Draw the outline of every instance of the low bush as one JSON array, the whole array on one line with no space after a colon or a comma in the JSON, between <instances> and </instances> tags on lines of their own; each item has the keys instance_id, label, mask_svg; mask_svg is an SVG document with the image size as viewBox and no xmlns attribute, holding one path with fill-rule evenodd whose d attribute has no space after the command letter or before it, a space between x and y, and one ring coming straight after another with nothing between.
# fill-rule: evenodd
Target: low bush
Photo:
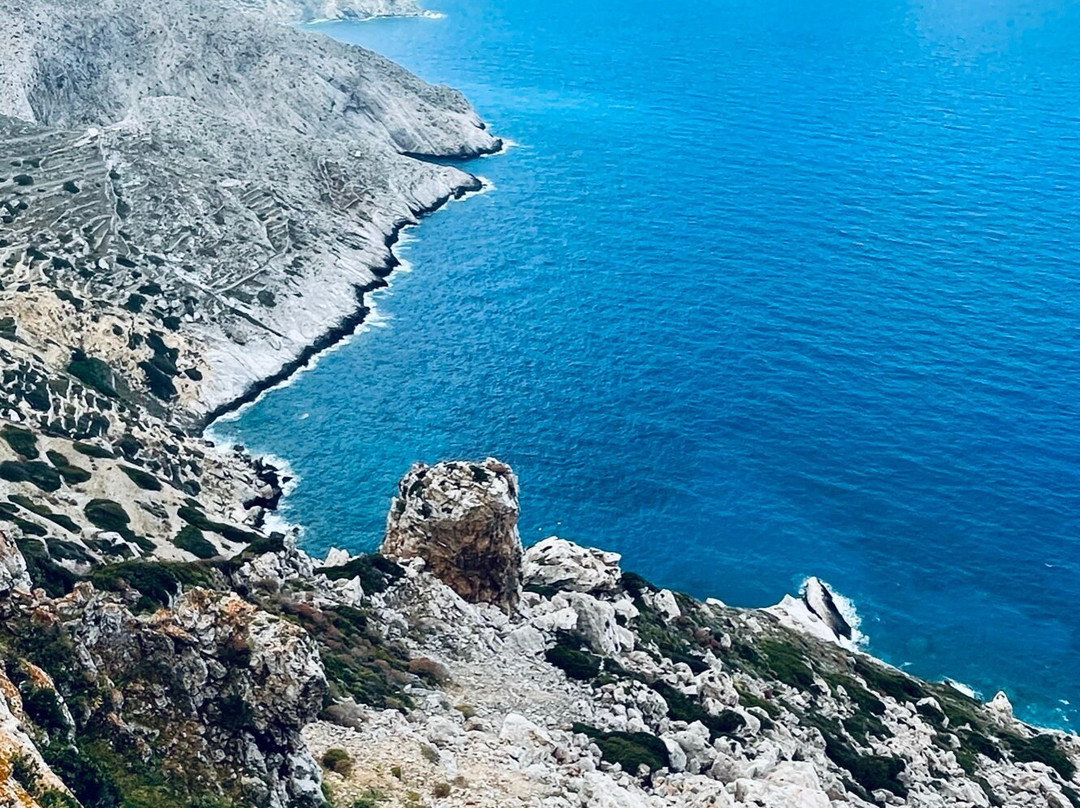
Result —
<instances>
[{"instance_id":1,"label":"low bush","mask_svg":"<svg viewBox=\"0 0 1080 808\"><path fill-rule=\"evenodd\" d=\"M344 749L338 748L330 748L324 754L321 760L323 767L344 777L348 777L351 773L353 768L353 762L351 757Z\"/></svg>"},{"instance_id":2,"label":"low bush","mask_svg":"<svg viewBox=\"0 0 1080 808\"><path fill-rule=\"evenodd\" d=\"M636 775L640 766L645 765L653 772L670 766L669 752L661 739L648 733L604 732L585 724L574 723L573 732L585 734L599 747L603 760L613 764L618 763L625 772Z\"/></svg>"},{"instance_id":3,"label":"low bush","mask_svg":"<svg viewBox=\"0 0 1080 808\"><path fill-rule=\"evenodd\" d=\"M182 528L172 542L175 546L192 554L201 559L209 559L218 555L217 549L211 542L207 540L199 529L189 524Z\"/></svg>"},{"instance_id":4,"label":"low bush","mask_svg":"<svg viewBox=\"0 0 1080 808\"><path fill-rule=\"evenodd\" d=\"M0 434L17 454L28 460L35 460L39 455L36 437L30 430L10 424L5 424Z\"/></svg>"}]
</instances>

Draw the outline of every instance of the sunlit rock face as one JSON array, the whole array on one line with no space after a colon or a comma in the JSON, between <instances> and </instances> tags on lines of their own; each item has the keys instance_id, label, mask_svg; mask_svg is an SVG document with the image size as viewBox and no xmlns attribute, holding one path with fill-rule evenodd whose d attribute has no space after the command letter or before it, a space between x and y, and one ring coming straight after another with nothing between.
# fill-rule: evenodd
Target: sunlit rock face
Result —
<instances>
[{"instance_id":1,"label":"sunlit rock face","mask_svg":"<svg viewBox=\"0 0 1080 808\"><path fill-rule=\"evenodd\" d=\"M468 601L493 603L507 610L514 609L520 595L522 549L517 527L519 509L517 480L509 466L490 458L481 463L450 462L429 466L416 463L399 484L399 492L391 506L382 553L402 559L419 557L424 559L429 570Z\"/></svg>"}]
</instances>

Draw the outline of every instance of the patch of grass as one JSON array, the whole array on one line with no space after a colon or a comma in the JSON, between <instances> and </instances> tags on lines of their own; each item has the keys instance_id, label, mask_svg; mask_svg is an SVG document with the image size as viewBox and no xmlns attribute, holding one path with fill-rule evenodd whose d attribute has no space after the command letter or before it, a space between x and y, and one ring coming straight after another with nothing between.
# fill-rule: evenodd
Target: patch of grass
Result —
<instances>
[{"instance_id":1,"label":"patch of grass","mask_svg":"<svg viewBox=\"0 0 1080 808\"><path fill-rule=\"evenodd\" d=\"M769 671L780 681L799 690L811 690L814 686L814 673L800 650L791 643L776 639L766 639L757 644L757 649Z\"/></svg>"},{"instance_id":2,"label":"patch of grass","mask_svg":"<svg viewBox=\"0 0 1080 808\"><path fill-rule=\"evenodd\" d=\"M1001 737L1015 759L1021 762L1037 762L1048 766L1053 769L1066 781L1071 781L1076 772L1076 767L1062 749L1055 738L1049 734L1040 734L1028 739L1011 733L1002 733Z\"/></svg>"},{"instance_id":3,"label":"patch of grass","mask_svg":"<svg viewBox=\"0 0 1080 808\"><path fill-rule=\"evenodd\" d=\"M74 350L72 354L67 370L70 374L86 385L109 397L117 397L116 380L116 375L106 362L89 356L80 350Z\"/></svg>"},{"instance_id":4,"label":"patch of grass","mask_svg":"<svg viewBox=\"0 0 1080 808\"><path fill-rule=\"evenodd\" d=\"M735 711L725 710L718 715L714 715L705 710L699 701L682 693L667 683L658 680L650 686L663 697L668 706L668 714L672 719L689 723L699 721L709 729L711 737L730 736L745 725L745 719Z\"/></svg>"},{"instance_id":5,"label":"patch of grass","mask_svg":"<svg viewBox=\"0 0 1080 808\"><path fill-rule=\"evenodd\" d=\"M106 459L115 457L113 452L103 447L84 442L76 442L72 445L76 451L86 456L98 459Z\"/></svg>"},{"instance_id":6,"label":"patch of grass","mask_svg":"<svg viewBox=\"0 0 1080 808\"><path fill-rule=\"evenodd\" d=\"M30 430L10 424L5 424L0 432L0 434L17 454L28 460L38 459L39 452L35 435Z\"/></svg>"},{"instance_id":7,"label":"patch of grass","mask_svg":"<svg viewBox=\"0 0 1080 808\"><path fill-rule=\"evenodd\" d=\"M855 783L865 791L863 797L868 798L873 791L881 789L887 790L900 797L906 797L908 789L897 777L906 769L906 763L903 759L895 757L863 754L844 738L841 727L834 720L804 714L803 719L809 724L819 729L825 741L827 757L840 767L848 771Z\"/></svg>"},{"instance_id":8,"label":"patch of grass","mask_svg":"<svg viewBox=\"0 0 1080 808\"><path fill-rule=\"evenodd\" d=\"M46 453L49 460L66 483L70 485L74 485L89 481L91 478L91 473L87 470L73 464L69 462L68 458L63 454L57 451L50 450Z\"/></svg>"},{"instance_id":9,"label":"patch of grass","mask_svg":"<svg viewBox=\"0 0 1080 808\"><path fill-rule=\"evenodd\" d=\"M79 562L88 562L91 560L85 549L80 545L74 542L53 538L47 538L46 544L51 557L58 560L71 560Z\"/></svg>"},{"instance_id":10,"label":"patch of grass","mask_svg":"<svg viewBox=\"0 0 1080 808\"><path fill-rule=\"evenodd\" d=\"M0 478L9 482L29 482L45 492L54 492L62 486L62 479L58 471L51 466L41 461L29 461L25 462L13 461L5 461L0 464Z\"/></svg>"},{"instance_id":11,"label":"patch of grass","mask_svg":"<svg viewBox=\"0 0 1080 808\"><path fill-rule=\"evenodd\" d=\"M190 563L160 562L140 560L132 560L94 568L87 577L97 588L109 591L123 592L130 588L138 591L142 597L135 606L137 611L152 611L162 606L167 606L180 593L182 586L201 586L212 588L214 583L212 568L198 562Z\"/></svg>"},{"instance_id":12,"label":"patch of grass","mask_svg":"<svg viewBox=\"0 0 1080 808\"><path fill-rule=\"evenodd\" d=\"M173 544L180 549L190 552L198 558L203 559L213 558L219 554L217 549L211 542L207 540L199 529L190 524L183 527L173 540Z\"/></svg>"},{"instance_id":13,"label":"patch of grass","mask_svg":"<svg viewBox=\"0 0 1080 808\"><path fill-rule=\"evenodd\" d=\"M855 672L864 680L869 688L877 692L891 697L899 702L917 701L929 695L923 686L913 678L897 670L887 668L883 665L870 662L860 657L855 657Z\"/></svg>"},{"instance_id":14,"label":"patch of grass","mask_svg":"<svg viewBox=\"0 0 1080 808\"><path fill-rule=\"evenodd\" d=\"M747 689L738 682L736 682L735 687L739 697L740 704L745 708L757 707L763 710L769 717L774 719L779 717L781 710L779 706L768 700L760 697Z\"/></svg>"},{"instance_id":15,"label":"patch of grass","mask_svg":"<svg viewBox=\"0 0 1080 808\"><path fill-rule=\"evenodd\" d=\"M61 597L71 592L78 579L73 573L57 564L50 558L43 543L36 539L21 539L15 541L26 562L29 575L34 586L44 589L50 597Z\"/></svg>"},{"instance_id":16,"label":"patch of grass","mask_svg":"<svg viewBox=\"0 0 1080 808\"><path fill-rule=\"evenodd\" d=\"M37 502L21 494L10 494L8 499L19 506L60 526L70 532L77 533L81 530L75 522L65 515L55 513L45 505Z\"/></svg>"},{"instance_id":17,"label":"patch of grass","mask_svg":"<svg viewBox=\"0 0 1080 808\"><path fill-rule=\"evenodd\" d=\"M351 773L353 769L353 761L350 755L344 749L338 748L330 748L323 755L321 761L323 767L344 777L348 777Z\"/></svg>"},{"instance_id":18,"label":"patch of grass","mask_svg":"<svg viewBox=\"0 0 1080 808\"><path fill-rule=\"evenodd\" d=\"M591 653L577 649L568 644L559 643L545 652L545 659L551 664L563 670L568 677L579 680L586 681L596 678L600 674L601 664L601 658Z\"/></svg>"},{"instance_id":19,"label":"patch of grass","mask_svg":"<svg viewBox=\"0 0 1080 808\"><path fill-rule=\"evenodd\" d=\"M373 808L388 800L386 794L380 790L375 788L366 788L359 796L355 798L351 808Z\"/></svg>"},{"instance_id":20,"label":"patch of grass","mask_svg":"<svg viewBox=\"0 0 1080 808\"><path fill-rule=\"evenodd\" d=\"M253 544L266 538L258 534L231 525L211 520L198 508L188 504L181 507L178 512L179 517L186 522L202 531L216 533L229 541L238 543Z\"/></svg>"},{"instance_id":21,"label":"patch of grass","mask_svg":"<svg viewBox=\"0 0 1080 808\"><path fill-rule=\"evenodd\" d=\"M330 580L348 580L358 577L365 592L378 593L385 591L391 584L403 576L404 572L399 565L379 554L370 554L354 558L344 565L333 567L324 567L318 570Z\"/></svg>"},{"instance_id":22,"label":"patch of grass","mask_svg":"<svg viewBox=\"0 0 1080 808\"><path fill-rule=\"evenodd\" d=\"M155 549L155 545L145 538L137 535L129 528L130 517L120 504L111 500L100 498L89 501L84 507L84 513L90 523L102 530L118 533L126 540L135 544L147 552L151 552Z\"/></svg>"},{"instance_id":23,"label":"patch of grass","mask_svg":"<svg viewBox=\"0 0 1080 808\"><path fill-rule=\"evenodd\" d=\"M153 475L141 469L131 466L121 465L120 468L140 489L151 491L162 491L162 483Z\"/></svg>"},{"instance_id":24,"label":"patch of grass","mask_svg":"<svg viewBox=\"0 0 1080 808\"><path fill-rule=\"evenodd\" d=\"M640 766L644 765L654 772L671 766L668 750L662 740L648 733L605 732L581 723L573 723L573 732L584 734L599 747L603 759L613 764L618 763L625 772L636 775Z\"/></svg>"}]
</instances>

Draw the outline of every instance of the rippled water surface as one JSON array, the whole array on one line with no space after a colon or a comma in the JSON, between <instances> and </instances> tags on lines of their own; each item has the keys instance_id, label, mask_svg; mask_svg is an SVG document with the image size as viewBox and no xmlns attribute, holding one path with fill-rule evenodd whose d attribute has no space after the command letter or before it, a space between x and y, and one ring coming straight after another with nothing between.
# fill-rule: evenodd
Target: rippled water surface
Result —
<instances>
[{"instance_id":1,"label":"rippled water surface","mask_svg":"<svg viewBox=\"0 0 1080 808\"><path fill-rule=\"evenodd\" d=\"M396 481L413 460L495 455L515 465L522 482L522 532L527 541L552 533L622 552L625 564L659 583L749 606L771 603L815 573L857 602L873 651L922 675L960 679L988 695L1004 687L1026 717L1055 725L1075 720L1080 698L1080 319L1080 5L1058 0L673 0L669 2L437 0L446 18L318 26L326 34L380 50L427 78L462 88L497 132L520 143L507 154L472 164L496 189L432 216L401 252L415 266L376 299L382 321L220 429L251 446L287 458L302 479L285 512L305 525L311 546L375 547Z\"/></svg>"}]
</instances>

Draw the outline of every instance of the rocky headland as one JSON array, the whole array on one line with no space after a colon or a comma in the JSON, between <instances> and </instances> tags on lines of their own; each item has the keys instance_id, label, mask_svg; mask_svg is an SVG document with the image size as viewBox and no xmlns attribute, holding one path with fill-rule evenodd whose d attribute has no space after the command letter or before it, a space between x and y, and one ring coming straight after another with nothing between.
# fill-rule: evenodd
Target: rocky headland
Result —
<instances>
[{"instance_id":1,"label":"rocky headland","mask_svg":"<svg viewBox=\"0 0 1080 808\"><path fill-rule=\"evenodd\" d=\"M501 147L458 92L428 85L381 57L295 28L304 19L418 13L411 0L103 0L0 0L0 701L0 805L99 808L267 806L599 806L1080 806L1080 741L1017 722L1004 695L984 704L944 684L921 682L860 652L854 632L826 586L816 579L769 610L736 609L661 589L620 566L620 557L553 537L523 549L517 531L519 480L497 460L413 466L391 504L381 553L316 559L265 523L283 493L280 472L237 449L216 448L200 434L207 421L290 372L363 319L366 293L386 282L399 228L481 183L461 168L427 158L471 158Z\"/></svg>"}]
</instances>

